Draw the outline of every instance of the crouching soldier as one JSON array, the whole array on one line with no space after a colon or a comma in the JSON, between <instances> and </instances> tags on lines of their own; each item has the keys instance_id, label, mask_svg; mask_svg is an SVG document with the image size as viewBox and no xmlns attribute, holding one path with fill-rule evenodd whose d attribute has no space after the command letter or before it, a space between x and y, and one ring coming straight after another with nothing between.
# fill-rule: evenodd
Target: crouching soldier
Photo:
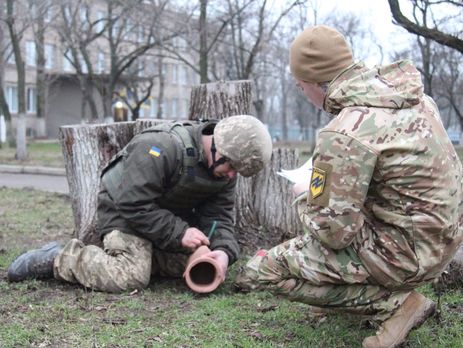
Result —
<instances>
[{"instance_id":1,"label":"crouching soldier","mask_svg":"<svg viewBox=\"0 0 463 348\"><path fill-rule=\"evenodd\" d=\"M242 289L270 289L296 300L331 311L341 311L371 316L381 323L380 329L375 336L365 338L362 346L366 348L397 347L404 342L409 332L434 313L435 304L414 289L438 277L452 259L462 241L462 165L441 122L438 110L433 100L424 94L420 74L410 61L399 61L386 66L369 69L361 62L354 62L349 46L342 35L334 29L323 25L306 29L294 40L290 50L290 68L302 92L312 104L332 115L331 123L319 131L313 157L313 170L306 183L294 187L299 215L305 229L305 234L266 251L259 251L237 276L236 283Z\"/></svg>"}]
</instances>

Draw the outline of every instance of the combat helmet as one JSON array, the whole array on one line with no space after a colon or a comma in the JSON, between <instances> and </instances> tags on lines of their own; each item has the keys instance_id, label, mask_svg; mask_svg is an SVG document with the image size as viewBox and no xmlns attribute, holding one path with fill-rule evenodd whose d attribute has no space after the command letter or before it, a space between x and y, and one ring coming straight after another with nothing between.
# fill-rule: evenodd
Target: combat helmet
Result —
<instances>
[{"instance_id":1,"label":"combat helmet","mask_svg":"<svg viewBox=\"0 0 463 348\"><path fill-rule=\"evenodd\" d=\"M255 117L248 115L239 115L226 118L220 121L216 126L214 130L214 141L217 151L230 162L231 166L244 177L249 177L259 172L270 160L272 152L272 144L271 137L265 125Z\"/></svg>"}]
</instances>

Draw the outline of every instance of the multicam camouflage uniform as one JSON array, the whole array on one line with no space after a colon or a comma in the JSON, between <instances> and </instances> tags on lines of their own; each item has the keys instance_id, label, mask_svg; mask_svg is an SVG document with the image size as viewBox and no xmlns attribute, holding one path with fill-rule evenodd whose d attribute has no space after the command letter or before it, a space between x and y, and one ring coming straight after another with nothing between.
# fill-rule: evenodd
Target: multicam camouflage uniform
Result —
<instances>
[{"instance_id":1,"label":"multicam camouflage uniform","mask_svg":"<svg viewBox=\"0 0 463 348\"><path fill-rule=\"evenodd\" d=\"M462 214L462 166L441 122L437 108L432 99L424 95L419 73L409 61L400 61L390 65L369 70L361 63L352 65L329 84L323 108L336 117L319 133L313 159L313 171L308 192L298 197L297 209L307 233L267 251L259 251L238 275L235 283L242 288L269 288L292 299L318 306L357 313L374 315L381 320L387 318L406 298L412 289L437 277L451 260L463 238L460 222Z\"/></svg>"},{"instance_id":2,"label":"multicam camouflage uniform","mask_svg":"<svg viewBox=\"0 0 463 348\"><path fill-rule=\"evenodd\" d=\"M230 265L238 258L239 248L233 234L233 212L235 179L215 178L209 174L201 139L203 134L211 134L216 121L204 124L179 126L169 131L161 127L150 129L137 136L122 150L114 158L103 172L101 190L98 197L98 228L104 244L103 249L95 246L86 246L77 239L71 240L54 260L54 275L58 279L79 283L89 288L109 292L115 292L146 287L153 272L166 276L182 276L189 253L180 246L184 231L190 226L195 226L207 234L215 219L217 227L211 241L210 250L222 250L228 255Z\"/></svg>"}]
</instances>

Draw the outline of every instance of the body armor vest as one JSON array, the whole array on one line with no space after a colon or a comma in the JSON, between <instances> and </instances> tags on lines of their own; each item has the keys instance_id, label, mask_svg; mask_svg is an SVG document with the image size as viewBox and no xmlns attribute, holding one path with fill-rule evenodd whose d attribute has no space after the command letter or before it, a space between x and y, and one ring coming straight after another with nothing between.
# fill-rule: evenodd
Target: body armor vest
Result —
<instances>
[{"instance_id":1,"label":"body armor vest","mask_svg":"<svg viewBox=\"0 0 463 348\"><path fill-rule=\"evenodd\" d=\"M219 192L229 183L229 179L220 179L212 177L204 166L199 164L199 154L197 148L194 147L192 137L186 127L191 127L194 125L186 121L185 123L162 124L146 129L141 133L160 132L168 132L174 135L180 144L181 150L177 150L177 158L181 159L181 168L171 180L161 196L155 202L162 208L172 211L174 214L185 218L193 213L194 208L201 204ZM121 182L123 163L120 159L124 157L127 153L125 147L113 158L104 170L102 174L102 181L110 195L113 190L117 190Z\"/></svg>"}]
</instances>

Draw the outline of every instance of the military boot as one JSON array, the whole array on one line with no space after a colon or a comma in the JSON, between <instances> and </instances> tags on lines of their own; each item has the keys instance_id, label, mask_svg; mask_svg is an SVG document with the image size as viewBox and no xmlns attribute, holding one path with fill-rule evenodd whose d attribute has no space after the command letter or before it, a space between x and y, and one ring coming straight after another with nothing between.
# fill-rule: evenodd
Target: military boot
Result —
<instances>
[{"instance_id":1,"label":"military boot","mask_svg":"<svg viewBox=\"0 0 463 348\"><path fill-rule=\"evenodd\" d=\"M363 341L363 348L392 348L397 347L404 343L410 331L419 326L429 317L434 314L436 306L434 302L420 294L414 291L413 291L391 317L382 323L380 328L375 336L366 337Z\"/></svg>"},{"instance_id":2,"label":"military boot","mask_svg":"<svg viewBox=\"0 0 463 348\"><path fill-rule=\"evenodd\" d=\"M8 268L7 277L10 282L19 282L28 279L46 279L53 278L53 266L54 260L62 248L57 242L52 242L39 249L32 250L22 254L14 260Z\"/></svg>"}]
</instances>

